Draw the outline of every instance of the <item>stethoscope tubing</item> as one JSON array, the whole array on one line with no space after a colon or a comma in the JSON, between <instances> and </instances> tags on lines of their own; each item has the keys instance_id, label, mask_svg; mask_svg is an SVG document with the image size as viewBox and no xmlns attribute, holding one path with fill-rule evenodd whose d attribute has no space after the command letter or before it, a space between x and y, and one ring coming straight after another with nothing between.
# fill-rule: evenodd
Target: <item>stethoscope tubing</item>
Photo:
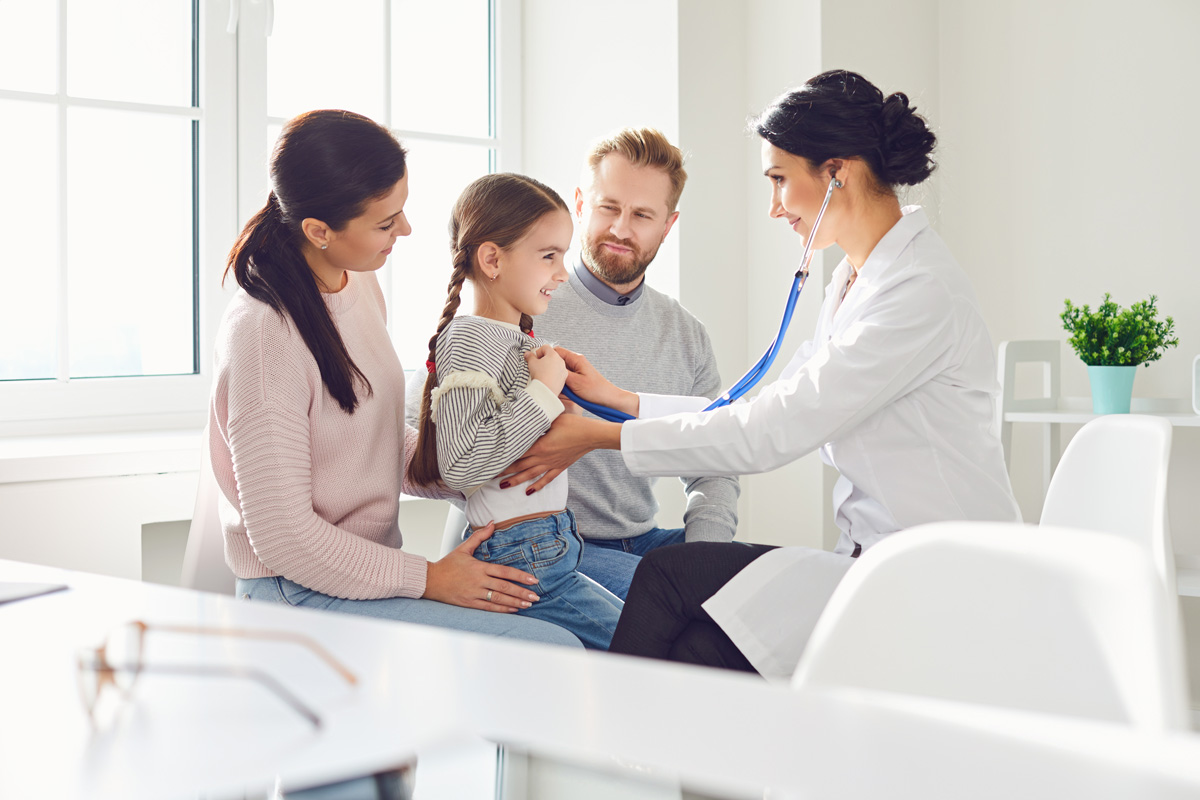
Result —
<instances>
[{"instance_id":1,"label":"stethoscope tubing","mask_svg":"<svg viewBox=\"0 0 1200 800\"><path fill-rule=\"evenodd\" d=\"M736 382L703 410L707 411L723 407L741 398L768 373L778 354L792 319L797 300L809 275L809 266L813 253L813 245L821 222L831 199L834 189L843 186L835 176L830 182L826 194L805 245L800 266L793 279L778 332L760 359ZM562 393L578 405L598 417L607 421L621 423L634 419L632 415L582 399L566 386Z\"/></svg>"}]
</instances>

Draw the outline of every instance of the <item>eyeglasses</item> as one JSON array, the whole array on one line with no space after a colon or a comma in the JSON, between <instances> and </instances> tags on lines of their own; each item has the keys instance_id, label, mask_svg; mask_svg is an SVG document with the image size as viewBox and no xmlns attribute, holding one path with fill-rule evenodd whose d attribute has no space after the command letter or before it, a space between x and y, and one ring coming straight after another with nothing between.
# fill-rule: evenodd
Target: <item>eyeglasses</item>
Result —
<instances>
[{"instance_id":1,"label":"eyeglasses","mask_svg":"<svg viewBox=\"0 0 1200 800\"><path fill-rule=\"evenodd\" d=\"M315 712L272 676L257 668L238 665L203 665L147 664L143 657L146 634L151 631L192 635L218 636L293 643L306 647L338 673L348 684L357 685L358 678L316 641L302 634L281 631L149 624L142 621L133 621L110 634L100 648L81 648L77 654L77 676L82 701L92 723L96 723L96 710L101 693L110 686L119 692L123 700L128 698L141 672L190 676L247 678L263 685L318 729L323 722Z\"/></svg>"}]
</instances>

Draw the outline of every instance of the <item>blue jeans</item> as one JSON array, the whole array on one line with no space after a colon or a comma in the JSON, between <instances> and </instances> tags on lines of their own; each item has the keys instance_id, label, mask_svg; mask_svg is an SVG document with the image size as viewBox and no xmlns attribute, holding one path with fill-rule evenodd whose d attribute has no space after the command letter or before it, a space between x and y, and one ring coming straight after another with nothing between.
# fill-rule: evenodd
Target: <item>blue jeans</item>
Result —
<instances>
[{"instance_id":1,"label":"blue jeans","mask_svg":"<svg viewBox=\"0 0 1200 800\"><path fill-rule=\"evenodd\" d=\"M517 614L486 611L447 604L432 600L396 597L374 600L345 600L320 593L281 577L269 577L253 579L236 579L236 594L243 599L281 603L293 606L328 610L365 616L428 625L481 634L500 636L529 641L579 647L580 641L567 630L537 619L524 618Z\"/></svg>"},{"instance_id":2,"label":"blue jeans","mask_svg":"<svg viewBox=\"0 0 1200 800\"><path fill-rule=\"evenodd\" d=\"M613 634L623 605L622 601L594 581L577 571L584 543L577 531L573 514L567 510L547 517L525 521L496 532L476 548L474 556L481 561L518 568L535 576L539 584L527 587L541 597L530 608L519 611L518 615L552 623L573 632L587 648L606 650ZM469 527L463 537L469 537L472 531Z\"/></svg>"},{"instance_id":3,"label":"blue jeans","mask_svg":"<svg viewBox=\"0 0 1200 800\"><path fill-rule=\"evenodd\" d=\"M602 585L622 600L626 599L633 574L642 557L655 548L685 542L685 528L671 529L654 528L641 535L623 539L604 539L584 538L585 544L579 571Z\"/></svg>"}]
</instances>

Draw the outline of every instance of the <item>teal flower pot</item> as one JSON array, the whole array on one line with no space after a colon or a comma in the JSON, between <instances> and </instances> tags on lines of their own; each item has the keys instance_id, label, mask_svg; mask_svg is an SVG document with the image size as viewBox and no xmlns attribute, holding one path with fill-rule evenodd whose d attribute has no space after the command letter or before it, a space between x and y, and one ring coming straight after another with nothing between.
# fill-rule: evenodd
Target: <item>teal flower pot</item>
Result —
<instances>
[{"instance_id":1,"label":"teal flower pot","mask_svg":"<svg viewBox=\"0 0 1200 800\"><path fill-rule=\"evenodd\" d=\"M1099 414L1130 413L1133 383L1136 375L1137 366L1087 366L1092 396L1094 413Z\"/></svg>"}]
</instances>

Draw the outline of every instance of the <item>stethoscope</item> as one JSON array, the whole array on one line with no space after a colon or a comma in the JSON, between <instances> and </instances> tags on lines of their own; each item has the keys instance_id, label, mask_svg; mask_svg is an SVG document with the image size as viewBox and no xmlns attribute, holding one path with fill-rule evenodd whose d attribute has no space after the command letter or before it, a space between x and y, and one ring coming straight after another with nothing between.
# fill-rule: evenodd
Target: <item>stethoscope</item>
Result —
<instances>
[{"instance_id":1,"label":"stethoscope","mask_svg":"<svg viewBox=\"0 0 1200 800\"><path fill-rule=\"evenodd\" d=\"M834 176L830 182L825 196L805 245L800 266L795 275L788 297L779 330L762 357L736 382L703 410L708 411L726 406L742 397L766 375L775 361L791 321L797 300L809 275L809 266L818 229L835 188L842 188L843 183ZM604 420L621 423L635 418L618 410L584 400L564 385L563 394L584 409Z\"/></svg>"}]
</instances>

